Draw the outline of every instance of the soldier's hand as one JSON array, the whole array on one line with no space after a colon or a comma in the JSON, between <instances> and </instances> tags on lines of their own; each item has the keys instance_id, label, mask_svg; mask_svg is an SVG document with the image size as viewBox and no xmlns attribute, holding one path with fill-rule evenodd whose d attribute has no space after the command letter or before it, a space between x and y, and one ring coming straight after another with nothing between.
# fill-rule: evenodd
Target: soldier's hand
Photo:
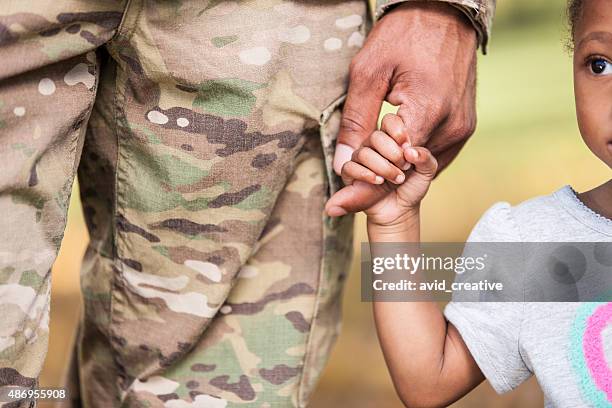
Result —
<instances>
[{"instance_id":1,"label":"soldier's hand","mask_svg":"<svg viewBox=\"0 0 612 408\"><path fill-rule=\"evenodd\" d=\"M391 9L373 28L360 52L356 55L351 64L348 94L344 109L334 162L334 170L340 175L343 164L350 160L352 154L375 129L383 100L400 107L397 113L401 117L414 145L426 146L438 160L440 171L450 163L473 132L476 124L475 93L477 36L475 30L465 15L459 10L443 2L416 2L410 1Z\"/></svg>"}]
</instances>

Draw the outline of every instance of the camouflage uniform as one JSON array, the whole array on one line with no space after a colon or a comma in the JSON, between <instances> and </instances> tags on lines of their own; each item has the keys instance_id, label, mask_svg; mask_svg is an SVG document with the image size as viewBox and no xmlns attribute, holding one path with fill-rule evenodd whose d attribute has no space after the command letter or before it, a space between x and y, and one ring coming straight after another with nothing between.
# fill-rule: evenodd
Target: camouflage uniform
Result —
<instances>
[{"instance_id":1,"label":"camouflage uniform","mask_svg":"<svg viewBox=\"0 0 612 408\"><path fill-rule=\"evenodd\" d=\"M324 200L340 186L330 166L350 61L362 44L368 27L368 6L363 0L329 1L76 0L36 1L0 0L0 210L0 385L36 386L48 345L50 270L62 239L72 182L78 169L83 206L91 238L81 273L84 308L72 360L72 405L155 407L304 407L338 333L340 292L350 254L352 218L330 220L323 215ZM485 40L495 3L479 0L452 0L462 5ZM378 2L376 16L398 0Z\"/></svg>"}]
</instances>

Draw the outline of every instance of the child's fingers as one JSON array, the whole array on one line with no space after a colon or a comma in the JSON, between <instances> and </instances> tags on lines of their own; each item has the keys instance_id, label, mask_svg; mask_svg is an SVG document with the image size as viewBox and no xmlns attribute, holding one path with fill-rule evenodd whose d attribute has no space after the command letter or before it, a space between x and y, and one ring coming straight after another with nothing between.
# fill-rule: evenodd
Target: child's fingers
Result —
<instances>
[{"instance_id":1,"label":"child's fingers","mask_svg":"<svg viewBox=\"0 0 612 408\"><path fill-rule=\"evenodd\" d=\"M346 186L334 194L327 202L325 206L325 210L328 215L333 217L345 215L350 212L353 213L368 209L379 201L388 193L388 185L384 184L380 185L373 185L356 180L352 185Z\"/></svg>"},{"instance_id":2,"label":"child's fingers","mask_svg":"<svg viewBox=\"0 0 612 408\"><path fill-rule=\"evenodd\" d=\"M381 131L374 131L368 140L368 145L370 146L380 154L395 165L397 167L403 170L408 170L409 165L404 158L403 150L397 142L389 135Z\"/></svg>"},{"instance_id":3,"label":"child's fingers","mask_svg":"<svg viewBox=\"0 0 612 408\"><path fill-rule=\"evenodd\" d=\"M428 149L421 147L406 147L404 150L404 155L406 160L414 165L414 171L425 176L429 179L434 179L438 166L437 161Z\"/></svg>"},{"instance_id":4,"label":"child's fingers","mask_svg":"<svg viewBox=\"0 0 612 408\"><path fill-rule=\"evenodd\" d=\"M381 125L381 130L385 133L392 137L398 145L404 147L405 143L407 146L411 145L410 137L408 131L408 130L400 116L390 113L384 116Z\"/></svg>"},{"instance_id":5,"label":"child's fingers","mask_svg":"<svg viewBox=\"0 0 612 408\"><path fill-rule=\"evenodd\" d=\"M341 175L343 181L345 185L351 185L355 180L359 180L367 183L374 184L380 184L384 183L384 178L376 174L372 171L366 167L353 161L349 161L344 164L342 168Z\"/></svg>"},{"instance_id":6,"label":"child's fingers","mask_svg":"<svg viewBox=\"0 0 612 408\"><path fill-rule=\"evenodd\" d=\"M396 184L402 184L406 177L402 171L373 149L369 147L360 147L353 153L352 160L353 161L366 167L375 173Z\"/></svg>"}]
</instances>

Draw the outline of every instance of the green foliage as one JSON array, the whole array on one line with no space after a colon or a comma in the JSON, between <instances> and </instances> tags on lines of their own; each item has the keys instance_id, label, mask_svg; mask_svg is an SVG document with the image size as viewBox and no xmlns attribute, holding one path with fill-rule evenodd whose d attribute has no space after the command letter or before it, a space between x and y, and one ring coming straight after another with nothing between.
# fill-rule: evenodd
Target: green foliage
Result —
<instances>
[{"instance_id":1,"label":"green foliage","mask_svg":"<svg viewBox=\"0 0 612 408\"><path fill-rule=\"evenodd\" d=\"M565 20L565 14L566 0L512 0L508 1L502 0L498 0L494 28L497 31L510 30L531 25L557 24Z\"/></svg>"}]
</instances>

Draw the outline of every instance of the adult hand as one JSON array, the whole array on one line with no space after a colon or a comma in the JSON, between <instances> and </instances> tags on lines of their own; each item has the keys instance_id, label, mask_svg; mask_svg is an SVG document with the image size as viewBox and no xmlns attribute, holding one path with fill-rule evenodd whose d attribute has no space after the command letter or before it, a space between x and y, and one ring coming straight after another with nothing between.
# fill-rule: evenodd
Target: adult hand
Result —
<instances>
[{"instance_id":1,"label":"adult hand","mask_svg":"<svg viewBox=\"0 0 612 408\"><path fill-rule=\"evenodd\" d=\"M362 49L351 61L348 93L344 108L334 162L334 170L340 175L342 167L377 127L377 120L384 100L399 107L397 114L403 121L404 130L413 145L425 146L435 155L441 170L451 162L474 131L476 124L475 93L477 36L475 29L461 11L446 3L437 1L415 2L411 1L392 8L372 29ZM378 189L360 188L353 192L362 197L353 197L353 202L368 201L368 195L378 194ZM350 212L361 208L347 208L340 199L327 207L342 207ZM336 211L335 215L341 215L342 211Z\"/></svg>"}]
</instances>

